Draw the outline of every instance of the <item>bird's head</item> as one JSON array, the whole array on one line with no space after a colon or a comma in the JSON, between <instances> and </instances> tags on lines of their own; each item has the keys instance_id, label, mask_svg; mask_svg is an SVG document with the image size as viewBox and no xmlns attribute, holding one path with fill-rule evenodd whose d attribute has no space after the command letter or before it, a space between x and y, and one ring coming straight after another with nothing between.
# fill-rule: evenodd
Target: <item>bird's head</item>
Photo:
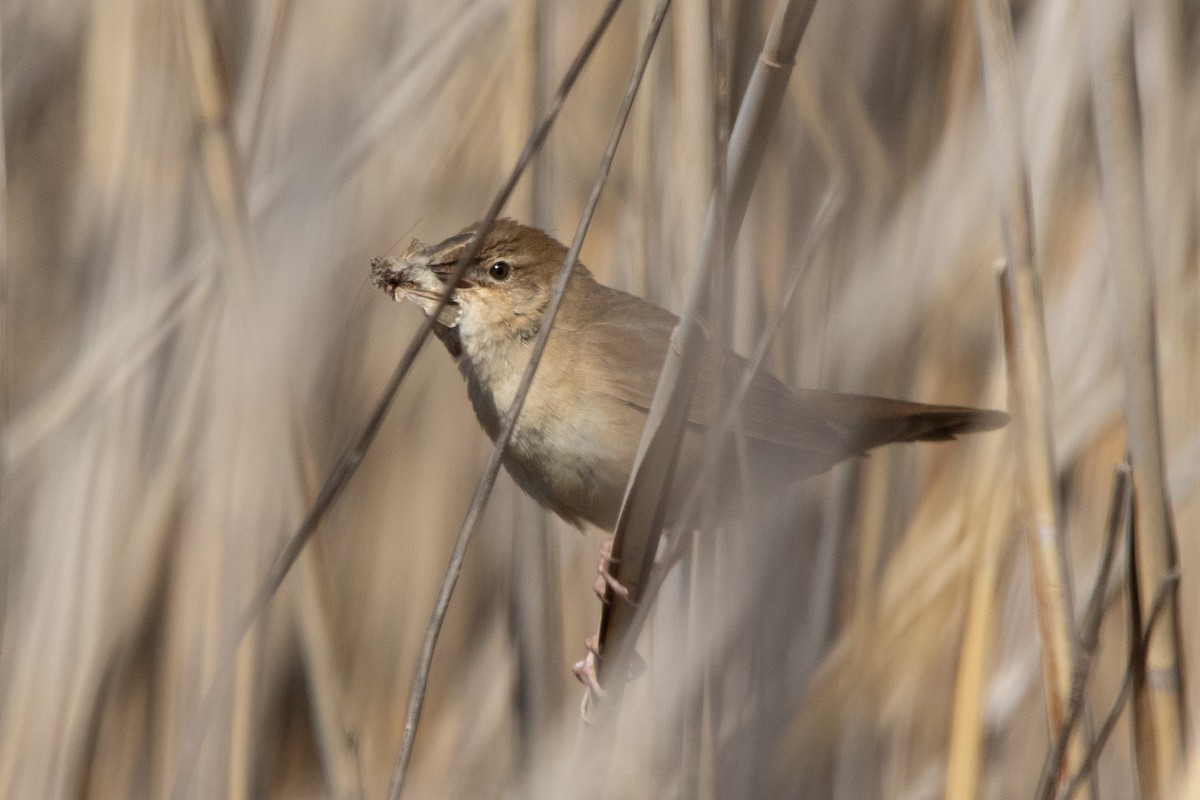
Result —
<instances>
[{"instance_id":1,"label":"bird's head","mask_svg":"<svg viewBox=\"0 0 1200 800\"><path fill-rule=\"evenodd\" d=\"M460 337L503 336L529 340L535 335L568 251L560 242L544 232L508 219L499 219L486 235L477 254L455 286L449 302L438 316L438 323L447 328L457 328ZM471 226L438 244L429 246L414 240L399 259L376 259L371 266L373 283L398 301L407 299L421 306L428 315L433 312L471 238L478 228ZM576 265L576 274L587 274L582 265Z\"/></svg>"}]
</instances>

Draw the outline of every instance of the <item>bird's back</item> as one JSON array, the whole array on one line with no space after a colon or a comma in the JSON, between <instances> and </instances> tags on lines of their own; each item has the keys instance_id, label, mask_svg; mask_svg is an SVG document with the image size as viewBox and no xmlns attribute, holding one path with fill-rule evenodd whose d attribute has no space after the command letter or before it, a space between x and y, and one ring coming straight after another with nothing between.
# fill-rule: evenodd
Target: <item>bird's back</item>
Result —
<instances>
[{"instance_id":1,"label":"bird's back","mask_svg":"<svg viewBox=\"0 0 1200 800\"><path fill-rule=\"evenodd\" d=\"M944 441L959 434L994 429L1006 423L1008 416L1000 412L953 406L923 404L864 395L811 390L793 390L761 369L755 374L737 415L739 429L748 441L750 458L758 460L764 476L779 470L788 480L817 474L846 459L891 442ZM574 379L581 415L595 415L596 430L606 430L602 473L608 482L597 493L619 504L678 317L631 295L597 284L602 291L587 291L588 307L571 309L561 335L578 355ZM749 363L741 355L709 352L702 359L677 472L685 482L697 467L705 430L726 415L719 401L736 387ZM617 508L604 509L602 528L615 519ZM717 375L724 375L724 387L717 382Z\"/></svg>"}]
</instances>

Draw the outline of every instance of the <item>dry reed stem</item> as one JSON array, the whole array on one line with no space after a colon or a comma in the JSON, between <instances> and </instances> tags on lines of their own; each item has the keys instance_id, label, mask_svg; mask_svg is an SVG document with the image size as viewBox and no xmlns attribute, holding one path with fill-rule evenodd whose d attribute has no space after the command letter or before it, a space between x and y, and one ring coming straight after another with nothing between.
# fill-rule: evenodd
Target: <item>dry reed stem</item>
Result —
<instances>
[{"instance_id":1,"label":"dry reed stem","mask_svg":"<svg viewBox=\"0 0 1200 800\"><path fill-rule=\"evenodd\" d=\"M10 370L9 350L12 345L10 285L8 254L8 216L9 212L6 127L4 122L5 96L3 85L4 70L0 68L0 526L4 526L9 516L9 500L8 481L11 468L9 439L11 435L9 412ZM11 561L7 537L0 537L0 583L7 587L13 585L15 574ZM0 641L3 640L5 623L9 618L10 599L7 591L0 595ZM0 64L3 64L3 42L4 26L0 21Z\"/></svg>"},{"instance_id":2,"label":"dry reed stem","mask_svg":"<svg viewBox=\"0 0 1200 800\"><path fill-rule=\"evenodd\" d=\"M256 303L257 293L250 268L249 206L230 116L230 107L220 71L211 29L207 24L204 10L195 1L179 5L180 23L202 125L201 148L210 195L231 269L225 296L230 297L235 329L243 330L250 325L250 308ZM399 386L432 328L432 320L426 320L397 366L378 404L355 440L334 465L303 522L273 562L254 595L229 628L214 657L215 674L202 699L199 712L177 769L172 795L180 796L190 784L216 705L226 688L225 665L231 662L258 615L274 595L320 521L356 469L379 428ZM490 213L493 220L520 173L522 163L496 200ZM349 147L340 163L347 164L346 153L352 156L361 151ZM474 252L467 252L459 266L461 271ZM243 695L240 707L245 710L248 699ZM239 656L237 669L244 670L244 663ZM548 124L537 132L544 138ZM466 36L467 27L455 30ZM532 153L523 153L526 163Z\"/></svg>"},{"instance_id":3,"label":"dry reed stem","mask_svg":"<svg viewBox=\"0 0 1200 800\"><path fill-rule=\"evenodd\" d=\"M511 42L512 64L508 74L504 108L503 129L505 162L515 162L524 146L530 130L534 129L540 116L537 109L540 103L541 73L539 68L541 0L514 0L508 16L508 36ZM536 174L542 167L535 161L529 165L527 179L516 186L508 204L509 212L517 218L536 224L540 221L537 209Z\"/></svg>"},{"instance_id":4,"label":"dry reed stem","mask_svg":"<svg viewBox=\"0 0 1200 800\"><path fill-rule=\"evenodd\" d=\"M1165 472L1154 285L1154 267L1146 231L1145 180L1134 59L1133 11L1129 2L1094 0L1086 5L1092 58L1093 107L1108 244L1108 264L1117 319L1124 388L1126 438L1131 457L1140 531L1137 539L1141 592L1136 599L1145 613L1160 582L1178 569L1178 548ZM1137 737L1139 775L1151 767L1157 774L1154 780L1143 774L1143 791L1169 792L1181 776L1188 728L1183 670L1182 624L1177 594L1172 594L1166 611L1167 621L1150 640L1145 676L1135 673L1133 710L1140 732L1148 728L1151 735ZM1144 752L1153 743L1153 756Z\"/></svg>"},{"instance_id":5,"label":"dry reed stem","mask_svg":"<svg viewBox=\"0 0 1200 800\"><path fill-rule=\"evenodd\" d=\"M400 800L414 744L435 647L455 585L460 574L467 546L480 518L501 465L501 457L512 435L550 335L560 306L609 175L626 123L670 1L660 0L658 11L639 55L582 215L545 312L526 367L511 404L505 413L505 420L455 543L454 551L427 629L415 675L406 718L405 733L389 785L388 800ZM560 108L572 84L571 75L585 63L620 5L620 0L612 0L582 48L555 98L554 109ZM468 252L461 259L455 274L450 277L443 304L475 254ZM481 240L495 217L491 220L486 219L474 240ZM539 137L535 131L525 152ZM429 319L436 317L436 308Z\"/></svg>"},{"instance_id":6,"label":"dry reed stem","mask_svg":"<svg viewBox=\"0 0 1200 800\"><path fill-rule=\"evenodd\" d=\"M3 117L4 95L0 79L0 519L2 519L7 497L7 472L9 468L9 388L10 384L8 351L11 345L8 249L7 240L8 206L7 154L5 128ZM3 602L0 600L0 618L3 618ZM0 45L0 63L2 63L3 49ZM3 35L3 25L0 23L0 40Z\"/></svg>"},{"instance_id":7,"label":"dry reed stem","mask_svg":"<svg viewBox=\"0 0 1200 800\"><path fill-rule=\"evenodd\" d=\"M562 617L558 542L543 510L532 511L529 504L516 500L512 508L509 615L517 663L513 706L517 721L520 769L525 770L535 762L539 732L551 725L566 693L558 659L563 650L561 637ZM510 11L508 25L512 68L507 75L502 163L515 163L528 135L541 116L543 85L543 0L515 0ZM545 226L544 215L551 202L546 195L545 158L530 163L526 180L517 186L507 208L511 216L537 226Z\"/></svg>"},{"instance_id":8,"label":"dry reed stem","mask_svg":"<svg viewBox=\"0 0 1200 800\"><path fill-rule=\"evenodd\" d=\"M816 214L781 300L766 324L742 373L739 383L728 400L726 413L711 433L711 441L705 451L703 462L688 496L681 508L678 527L680 531L691 531L698 522L706 495L702 488L717 475L723 444L735 430L741 406L777 335L786 315L793 307L803 278L818 246L828 234L833 219L842 205L845 196L843 187L835 186L830 188ZM652 605L672 569L689 550L692 537L684 533L672 539L670 549L659 563L655 564L643 597L643 606L647 608Z\"/></svg>"},{"instance_id":9,"label":"dry reed stem","mask_svg":"<svg viewBox=\"0 0 1200 800\"><path fill-rule=\"evenodd\" d=\"M247 88L241 102L245 112L237 114L237 120L241 120L241 127L236 133L239 141L244 142L245 162L248 168L253 165L255 158L260 152L261 138L265 129L266 113L279 68L280 57L290 12L293 7L291 0L265 0L258 14L261 28L266 29L267 35L254 37L243 85Z\"/></svg>"},{"instance_id":10,"label":"dry reed stem","mask_svg":"<svg viewBox=\"0 0 1200 800\"><path fill-rule=\"evenodd\" d=\"M196 107L200 151L220 242L227 260L226 294L237 314L248 316L256 308L259 292L254 280L252 245L244 165L233 130L232 107L208 11L200 0L185 0L178 4L179 26L192 79L191 86ZM235 316L235 324L250 327L251 320Z\"/></svg>"},{"instance_id":11,"label":"dry reed stem","mask_svg":"<svg viewBox=\"0 0 1200 800\"><path fill-rule=\"evenodd\" d=\"M205 180L224 261L222 288L231 316L227 321L246 347L254 347L258 342L245 334L254 329L260 302L254 259L245 171L233 129L231 96L222 67L209 9L199 0L185 0L177 5L179 31L188 67L198 126L198 142ZM261 641L256 646L236 649L231 716L229 720L230 742L226 792L234 800L250 796L253 767L252 707L261 670ZM176 794L187 785L202 753L203 730L196 732L181 758ZM256 570L251 560L237 559L234 569L248 573L245 577L225 575L240 586ZM217 641L229 641L228 619L223 617ZM216 670L221 671L225 664L217 663ZM243 638L235 633L238 643Z\"/></svg>"},{"instance_id":12,"label":"dry reed stem","mask_svg":"<svg viewBox=\"0 0 1200 800\"><path fill-rule=\"evenodd\" d=\"M969 800L978 796L980 777L983 770L983 705L993 645L993 629L996 625L996 591L1000 574L1005 540L1009 529L1009 516L994 497L986 501L983 496L996 482L1003 460L1001 453L1004 440L1000 437L991 437L984 445L988 453L979 459L984 465L983 472L974 480L976 497L969 507L987 506L988 511L980 531L976 531L968 611L958 663L948 749L945 788L945 800ZM972 520L964 519L962 524L969 528L976 527Z\"/></svg>"},{"instance_id":13,"label":"dry reed stem","mask_svg":"<svg viewBox=\"0 0 1200 800\"><path fill-rule=\"evenodd\" d=\"M366 423L332 467L306 516L275 559L250 600L232 627L228 645L221 648L216 657L217 673L205 694L192 736L193 745L185 751L176 779L173 794L178 795L185 790L207 727L212 708L220 694L226 677L222 666L229 661L261 612L276 592L327 511L344 489L377 434L401 384L411 368L418 352L431 331L439 309L446 303L454 286L478 251L485 231L496 218L525 168L544 140L569 91L604 29L621 0L613 0L606 9L598 26L567 73L550 109L530 138L515 167L483 219L480 233L467 246L436 309L422 323L396 367Z\"/></svg>"},{"instance_id":14,"label":"dry reed stem","mask_svg":"<svg viewBox=\"0 0 1200 800\"><path fill-rule=\"evenodd\" d=\"M163 466L156 472L154 481L144 489L145 495L154 500L139 520L147 540L154 542L162 550L144 558L155 563L156 569L147 566L142 571L127 563L122 574L147 575L139 598L147 612L159 600L155 583L170 574L172 556L185 561L197 544L172 526L177 500L173 490L188 467L200 439L198 431L188 424L172 428L170 441L164 446ZM180 338L191 357L172 381L170 400L171 408L184 419L198 419L205 404L210 402L211 376L218 366L216 309L211 307L196 316L195 322L182 328ZM157 742L158 774L152 777L150 793L158 797L167 797L178 774L177 755L187 744L187 735L181 724L185 711L177 705L169 705L158 712L163 741ZM161 668L163 682L178 686L180 675L203 675L199 669L189 673L187 661L195 651L186 650L180 654L172 654ZM153 534L165 530L168 534L156 541ZM187 621L179 625L185 636L188 617L180 611Z\"/></svg>"},{"instance_id":15,"label":"dry reed stem","mask_svg":"<svg viewBox=\"0 0 1200 800\"><path fill-rule=\"evenodd\" d=\"M736 724L741 707L727 696L729 673L707 658L716 625L729 601L730 563L738 532L731 526L720 523L715 493L706 495L701 513L710 535L695 542L688 588L687 633L683 658L700 665L700 674L690 683L680 710L686 727L683 756L679 763L682 796L710 798L728 792L730 748L723 740L723 731ZM717 253L730 253L726 202L727 156L733 116L728 8L722 0L711 0L680 13L680 69L683 75L696 74L696 81L685 81L680 107L696 124L687 126L687 152L681 155L694 157L695 163L712 165L710 170L687 169L693 179L682 187L696 198L711 198L716 208L715 235ZM736 341L735 302L739 277L727 268L715 271L706 318L714 339L731 345ZM728 372L718 369L711 400L723 407L734 388ZM716 358L728 362L729 352L719 352ZM653 605L653 596L644 593L643 601Z\"/></svg>"},{"instance_id":16,"label":"dry reed stem","mask_svg":"<svg viewBox=\"0 0 1200 800\"><path fill-rule=\"evenodd\" d=\"M828 235L833 220L845 202L845 186L836 182L826 193L814 216L800 251L797 255L793 272L781 293L779 302L763 327L737 384L723 403L726 409L718 424L709 431L711 441L705 452L701 467L680 512L678 528L686 532L700 522L703 502L707 495L705 488L718 472L723 444L739 424L740 409L756 375L763 367L770 350L777 337L786 315L793 307L800 287L818 247ZM659 586L671 568L688 550L692 536L682 535L673 539L671 549L655 571L658 577L654 585ZM651 599L656 592L652 591L647 594Z\"/></svg>"},{"instance_id":17,"label":"dry reed stem","mask_svg":"<svg viewBox=\"0 0 1200 800\"><path fill-rule=\"evenodd\" d=\"M617 700L622 682L621 674L631 654L645 617L641 598L647 587L661 532L663 498L668 487L691 400L704 334L699 325L699 314L707 304L712 272L728 258L728 251L736 239L765 150L766 143L782 102L798 47L816 0L780 0L734 125L727 157L728 166L726 184L716 186L717 196L726 198L719 209L714 201L710 206L688 297L665 360L614 533L614 577L630 591L628 599L609 598L601 613L599 640L601 685Z\"/></svg>"},{"instance_id":18,"label":"dry reed stem","mask_svg":"<svg viewBox=\"0 0 1200 800\"><path fill-rule=\"evenodd\" d=\"M299 557L294 616L308 683L308 692L318 753L324 770L327 785L334 800L360 800L364 797L361 760L353 744L354 737L345 717L348 707L338 662L333 611L324 581L322 552L318 542L316 547L308 547ZM306 497L314 497L319 488L316 458L307 434L299 428L296 433L296 459L299 483L304 487Z\"/></svg>"},{"instance_id":19,"label":"dry reed stem","mask_svg":"<svg viewBox=\"0 0 1200 800\"><path fill-rule=\"evenodd\" d=\"M309 547L299 557L296 593L296 625L302 650L317 749L331 797L337 800L359 800L364 797L361 762L353 742L352 729L348 727L344 716L348 707L336 655L333 618L325 588L322 583L322 567L319 548Z\"/></svg>"},{"instance_id":20,"label":"dry reed stem","mask_svg":"<svg viewBox=\"0 0 1200 800\"><path fill-rule=\"evenodd\" d=\"M1140 553L1138 546L1138 507L1135 481L1126 540L1126 575L1127 645L1130 653L1128 665L1120 696L1121 701L1131 692L1131 721L1133 748L1133 764L1137 782L1139 800L1160 800L1163 796L1165 788L1159 769L1159 754L1152 695L1145 689L1147 664L1143 654L1137 654L1137 646L1150 628L1145 624L1141 598L1142 575L1139 566ZM1115 720L1120 703L1114 703L1114 710L1109 716Z\"/></svg>"},{"instance_id":21,"label":"dry reed stem","mask_svg":"<svg viewBox=\"0 0 1200 800\"><path fill-rule=\"evenodd\" d=\"M1128 540L1133 518L1131 470L1126 462L1115 470L1113 489L1103 546L1096 577L1080 629L1080 646L1072 678L1072 688L1066 713L1062 726L1056 733L1046 758L1039 784L1034 796L1040 800L1050 800L1064 766L1064 759L1073 731L1079 722L1084 708L1085 694L1095 655L1099 645L1099 633L1107 603L1109 578L1119 542Z\"/></svg>"},{"instance_id":22,"label":"dry reed stem","mask_svg":"<svg viewBox=\"0 0 1200 800\"><path fill-rule=\"evenodd\" d=\"M295 469L293 442L263 437L261 419L210 413L215 397L227 403L236 351L212 348L213 320L223 313L211 225L168 25L174 4L136 0L35 3L19 0L3 14L10 301L4 311L11 410L4 492L1 682L0 796L166 797L180 731L190 731L196 669L216 656L196 634L206 596L226 587L207 554L220 547L233 557L270 540L307 498L279 502L268 490ZM238 99L235 121L246 162L267 325L251 332L279 345L274 362L290 373L323 472L362 422L418 319L359 289L361 263L415 221L432 230L477 217L505 166L496 132L509 104L503 0L346 5L320 11L292 3L256 149L246 145L272 1L211 5ZM717 645L695 647L682 664L665 659L677 570L654 606L649 644L655 679L627 687L617 768L591 782L569 772L558 746L578 704L564 701L526 772L517 771L512 733L516 644L503 633L511 521L490 504L441 638L408 794L435 797L657 797L652 787L683 787L667 739L702 665L723 725L711 762L716 796L765 797L738 783L766 766L776 738L771 716L819 706L824 714L783 767L798 782L839 763L877 775L878 797L937 797L944 775L948 692L928 692L930 676L951 684L973 550L938 485L960 485L959 448L976 450L974 441L949 448L917 445L893 456L921 467L893 487L899 511L934 490L935 500L886 552L872 665L832 659L834 672L880 687L862 735L879 744L870 763L850 736L825 737L857 688L853 680L823 682L804 700L801 676L836 634L799 638L814 585L794 599L795 627L767 617L783 598L760 581L716 587ZM990 296L972 276L996 251L972 7L925 6L917 16L879 3L822 7L790 85L808 76L832 135L851 145L851 194L771 352L770 372L792 384L965 399L990 361ZM381 796L400 727L408 675L449 540L472 486L478 434L457 376L439 351L420 355L374 448L323 526L343 685L370 792ZM1083 21L1076 3L1054 0L1021 6L1015 24L1035 203L1055 392L1058 477L1081 603L1090 589L1120 435L1120 372L1102 246ZM1182 574L1193 568L1197 492L1195 242L1196 42L1168 53L1155 30L1187 36L1176 4L1138 6L1139 86L1144 114L1149 237L1156 263L1167 471L1179 526ZM681 72L680 29L669 20L635 114L657 93L646 174L619 155L610 192L626 187L620 205L605 201L582 258L602 279L676 311L707 193L693 197L678 142L697 139L681 109L692 78ZM790 91L738 252L736 349L747 354L790 269L828 170ZM1024 564L1005 555L985 704L984 793L996 797L1030 795L1045 753L1036 640ZM334 793L310 743L322 735L303 695L308 653L292 633L295 578L282 607L270 609L254 749L264 798ZM548 150L552 230L579 207L609 123L598 116L622 90L650 5L637 26L627 13L589 67ZM563 592L563 639L577 643L594 620L593 544L556 524L571 577ZM598 8L548 3L554 80ZM1104 637L1087 694L1099 724L1120 681L1125 647ZM1099 757L1102 797L1132 795L1128 735L1119 731ZM271 454L237 486L217 485L238 429L247 448ZM734 3L751 63L774 4ZM846 531L850 501L806 505L810 527ZM660 249L641 264L628 257L637 220ZM51 410L56 418L16 460L16 434ZM240 516L261 514L240 542L212 535ZM919 352L927 384L878 374L880 366L908 370ZM828 478L858 494L859 469L842 467ZM214 758L203 776L219 795L226 775ZM736 551L719 551L724 578L739 577ZM358 149L340 183L331 174L351 143ZM342 701L308 675L323 704ZM545 657L568 681L563 651ZM994 501L1013 507L1007 476ZM980 524L988 515L951 490ZM884 153L890 173L880 177L872 152ZM786 658L760 647L786 640ZM166 301L189 270L196 280ZM1161 79L1172 58L1179 85ZM849 782L827 794L851 798Z\"/></svg>"},{"instance_id":23,"label":"dry reed stem","mask_svg":"<svg viewBox=\"0 0 1200 800\"><path fill-rule=\"evenodd\" d=\"M630 248L629 273L626 277L626 288L638 296L653 300L660 294L651 287L665 284L670 278L656 268L661 259L662 235L661 217L663 205L660 198L663 187L659 183L660 139L655 135L658 129L659 95L670 65L665 58L652 61L642 91L643 101L634 111L630 145L631 165L629 177L631 202L624 205L622 223L635 247ZM641 3L639 28L648 27L654 8L648 3Z\"/></svg>"},{"instance_id":24,"label":"dry reed stem","mask_svg":"<svg viewBox=\"0 0 1200 800\"><path fill-rule=\"evenodd\" d=\"M1036 602L1036 614L1041 641L1045 698L1050 730L1058 730L1063 723L1076 649L1070 584L1055 488L1054 443L1050 422L1051 384L1040 281L1035 262L1033 222L1028 169L1021 141L1023 127L1017 102L1011 10L1004 0L976 0L975 5L988 114L994 178L1007 263L1001 283L1016 444L1016 464L1024 496L1026 517L1025 524ZM1074 769L1083 747L1078 742L1068 748L1068 767Z\"/></svg>"},{"instance_id":25,"label":"dry reed stem","mask_svg":"<svg viewBox=\"0 0 1200 800\"><path fill-rule=\"evenodd\" d=\"M1131 694L1138 671L1144 668L1154 630L1171 603L1171 596L1178 591L1179 574L1167 575L1159 584L1153 596L1144 628L1139 622L1131 627L1130 647L1127 666L1117 696L1082 759L1077 770L1069 776L1060 792L1056 796L1056 800L1064 800L1075 795L1089 779L1104 748ZM1153 770L1154 764L1149 764L1150 770L1144 775L1148 783L1141 783L1142 774L1139 769L1139 798L1154 797L1158 788L1155 783L1157 776ZM1136 565L1136 556L1131 553L1136 545L1133 528L1127 528L1130 552L1129 565ZM1141 616L1139 611L1132 616Z\"/></svg>"},{"instance_id":26,"label":"dry reed stem","mask_svg":"<svg viewBox=\"0 0 1200 800\"><path fill-rule=\"evenodd\" d=\"M1026 540L1029 553L1039 635L1042 643L1041 651L1043 690L1048 712L1048 725L1051 731L1059 730L1064 723L1073 660L1060 661L1062 651L1071 641L1061 641L1066 635L1052 620L1067 624L1066 609L1062 604L1062 583L1054 581L1051 576L1064 573L1065 566L1058 557L1062 552L1047 539L1053 529L1046 527L1047 515L1053 507L1053 497L1047 498L1044 484L1039 491L1029 472L1041 460L1037 439L1028 429L1022 429L1021 413L1041 393L1029 391L1023 381L1028 376L1029 354L1021 345L1021 329L1029 325L1018 321L1023 317L1014 298L1023 287L1011 288L1017 274L1006 266L999 277L1005 344L1010 373L1010 388L1015 406L1019 404L1023 410L1013 415L1017 441L1014 463L1018 468L1018 484L1023 488ZM1077 738L1068 744L1067 763L1073 769L1082 751L1082 744ZM1036 276L1025 275L1024 288L1027 301L1036 296ZM1050 507L1038 503L1037 496L1052 502Z\"/></svg>"}]
</instances>

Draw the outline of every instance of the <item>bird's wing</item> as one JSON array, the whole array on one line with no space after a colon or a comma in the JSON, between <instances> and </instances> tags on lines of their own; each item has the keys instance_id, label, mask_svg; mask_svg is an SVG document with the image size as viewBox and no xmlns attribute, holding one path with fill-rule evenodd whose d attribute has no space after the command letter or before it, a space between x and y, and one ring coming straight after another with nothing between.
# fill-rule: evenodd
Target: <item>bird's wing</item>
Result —
<instances>
[{"instance_id":1,"label":"bird's wing","mask_svg":"<svg viewBox=\"0 0 1200 800\"><path fill-rule=\"evenodd\" d=\"M673 314L632 296L614 291L579 334L587 338L589 348L603 365L605 374L611 376L608 389L617 399L644 412L649 410L672 333L678 320ZM798 398L788 387L767 373L760 371L754 377L739 413L740 429L744 435L813 455L847 457L860 451L851 445L846 434L803 407ZM688 422L694 427L702 428L720 421L725 412L714 403L718 387L724 397L735 388L748 363L744 358L727 352L722 360L710 353L703 356ZM722 369L730 379L724 388L718 386L713 378Z\"/></svg>"},{"instance_id":2,"label":"bird's wing","mask_svg":"<svg viewBox=\"0 0 1200 800\"><path fill-rule=\"evenodd\" d=\"M1007 413L963 407L925 404L880 397L815 390L793 390L761 369L755 374L738 415L741 432L748 437L793 450L824 466L890 442L952 440L956 435L1000 428L1009 421ZM609 390L621 401L644 412L650 408L671 335L678 320L673 314L632 296L614 290L587 327L590 347L612 377ZM688 423L699 429L720 421L724 414L716 399L728 396L741 380L749 361L728 351L721 357L711 352L703 356ZM721 372L726 376L725 387L719 387L713 377Z\"/></svg>"}]
</instances>

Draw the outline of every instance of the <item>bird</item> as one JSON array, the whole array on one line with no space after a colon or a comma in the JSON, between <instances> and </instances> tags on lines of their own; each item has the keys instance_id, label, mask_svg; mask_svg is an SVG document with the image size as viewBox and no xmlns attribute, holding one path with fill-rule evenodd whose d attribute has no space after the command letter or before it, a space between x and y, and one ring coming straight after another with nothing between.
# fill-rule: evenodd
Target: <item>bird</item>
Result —
<instances>
[{"instance_id":1,"label":"bird","mask_svg":"<svg viewBox=\"0 0 1200 800\"><path fill-rule=\"evenodd\" d=\"M502 461L515 482L537 502L577 528L586 522L608 531L614 529L677 317L659 306L601 283L579 262L570 278L540 364ZM482 429L495 441L513 401L568 252L566 246L542 230L503 217L492 225L443 309L436 308L459 259L480 227L479 222L432 246L414 239L399 258L376 258L372 264L372 283L398 302L411 301L436 318L433 329L465 377L469 398ZM1010 419L1003 411L917 402L815 389L793 389L763 370L756 371L739 413L740 430L759 477L807 478L890 442L947 441L959 435L998 429ZM742 356L713 347L701 360L665 521L669 527L700 461L706 429L722 418L718 388L727 377L734 386L748 364Z\"/></svg>"}]
</instances>

